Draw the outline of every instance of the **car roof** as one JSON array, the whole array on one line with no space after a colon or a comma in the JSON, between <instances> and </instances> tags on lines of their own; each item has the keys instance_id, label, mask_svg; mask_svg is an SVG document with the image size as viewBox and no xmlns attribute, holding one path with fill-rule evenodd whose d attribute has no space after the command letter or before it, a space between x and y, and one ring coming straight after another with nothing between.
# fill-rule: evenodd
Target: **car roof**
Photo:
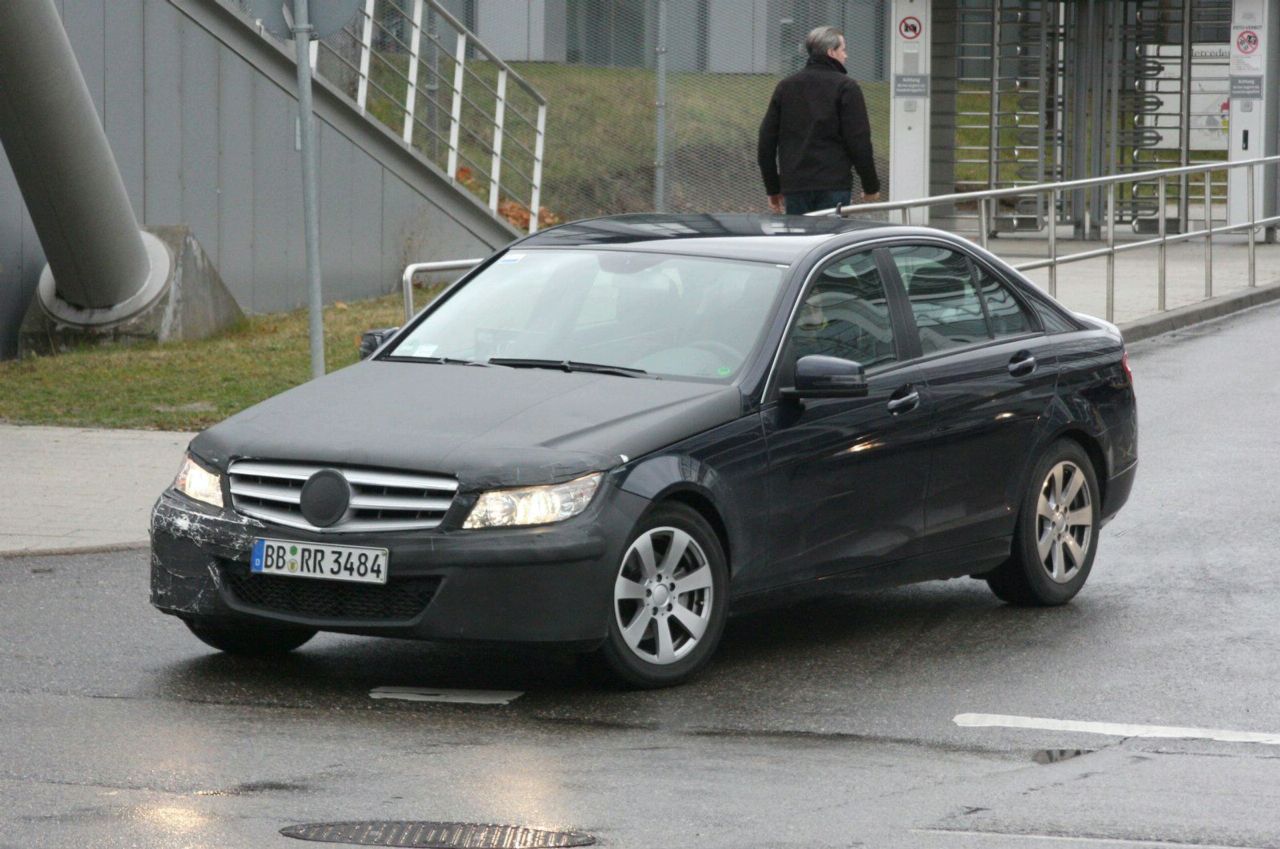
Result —
<instances>
[{"instance_id":1,"label":"car roof","mask_svg":"<svg viewBox=\"0 0 1280 849\"><path fill-rule=\"evenodd\" d=\"M700 214L665 214L643 213L603 217L572 222L545 230L520 241L514 248L559 248L582 247L675 253L790 264L821 244L843 234L855 233L871 237L905 232L936 233L922 228L906 228L888 223L829 216L795 216L736 213Z\"/></svg>"}]
</instances>

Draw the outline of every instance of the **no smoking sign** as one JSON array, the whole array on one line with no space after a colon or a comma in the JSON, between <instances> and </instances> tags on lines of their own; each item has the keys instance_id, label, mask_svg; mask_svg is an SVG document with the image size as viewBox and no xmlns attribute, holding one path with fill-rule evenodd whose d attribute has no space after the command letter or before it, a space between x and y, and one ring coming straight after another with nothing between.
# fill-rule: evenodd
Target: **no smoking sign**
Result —
<instances>
[{"instance_id":1,"label":"no smoking sign","mask_svg":"<svg viewBox=\"0 0 1280 849\"><path fill-rule=\"evenodd\" d=\"M923 26L921 22L917 17L911 16L907 16L902 19L898 26L898 30L901 37L907 40L914 40L920 37L923 31Z\"/></svg>"}]
</instances>

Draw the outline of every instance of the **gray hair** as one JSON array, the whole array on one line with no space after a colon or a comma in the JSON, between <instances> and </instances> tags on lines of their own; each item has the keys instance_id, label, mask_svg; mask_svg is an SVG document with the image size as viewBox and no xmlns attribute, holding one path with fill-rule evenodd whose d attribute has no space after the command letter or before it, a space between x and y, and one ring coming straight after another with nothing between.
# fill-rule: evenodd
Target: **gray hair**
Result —
<instances>
[{"instance_id":1,"label":"gray hair","mask_svg":"<svg viewBox=\"0 0 1280 849\"><path fill-rule=\"evenodd\" d=\"M839 30L832 26L821 26L815 28L808 33L805 40L805 46L810 56L827 56L830 50L838 49L843 35Z\"/></svg>"}]
</instances>

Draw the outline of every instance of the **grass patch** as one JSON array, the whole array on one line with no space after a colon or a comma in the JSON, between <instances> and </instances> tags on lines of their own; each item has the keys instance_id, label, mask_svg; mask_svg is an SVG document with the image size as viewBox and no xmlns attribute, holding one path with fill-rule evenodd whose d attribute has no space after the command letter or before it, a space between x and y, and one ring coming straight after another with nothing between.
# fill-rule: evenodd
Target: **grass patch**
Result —
<instances>
[{"instance_id":1,"label":"grass patch","mask_svg":"<svg viewBox=\"0 0 1280 849\"><path fill-rule=\"evenodd\" d=\"M80 348L55 355L0 362L0 421L23 424L176 430L200 430L258 402L310 379L308 315L305 311L251 317L237 327L205 340L164 344L150 343ZM359 334L368 329L402 324L403 308L399 294L329 307L324 313L326 364L330 372L357 361ZM417 307L427 299L419 294Z\"/></svg>"}]
</instances>

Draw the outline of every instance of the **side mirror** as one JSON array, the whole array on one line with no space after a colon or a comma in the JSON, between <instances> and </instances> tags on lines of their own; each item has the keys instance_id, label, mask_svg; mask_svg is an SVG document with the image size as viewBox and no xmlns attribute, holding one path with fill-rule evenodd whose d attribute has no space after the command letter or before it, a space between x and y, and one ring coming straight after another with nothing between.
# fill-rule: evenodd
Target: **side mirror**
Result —
<instances>
[{"instance_id":1,"label":"side mirror","mask_svg":"<svg viewBox=\"0 0 1280 849\"><path fill-rule=\"evenodd\" d=\"M780 390L784 398L844 398L865 397L868 393L864 367L858 362L823 355L809 355L799 359L795 366L794 386Z\"/></svg>"},{"instance_id":2,"label":"side mirror","mask_svg":"<svg viewBox=\"0 0 1280 849\"><path fill-rule=\"evenodd\" d=\"M391 328L374 329L366 331L362 334L359 345L359 356L361 360L368 358L392 336L398 331L399 327L389 327Z\"/></svg>"}]
</instances>

